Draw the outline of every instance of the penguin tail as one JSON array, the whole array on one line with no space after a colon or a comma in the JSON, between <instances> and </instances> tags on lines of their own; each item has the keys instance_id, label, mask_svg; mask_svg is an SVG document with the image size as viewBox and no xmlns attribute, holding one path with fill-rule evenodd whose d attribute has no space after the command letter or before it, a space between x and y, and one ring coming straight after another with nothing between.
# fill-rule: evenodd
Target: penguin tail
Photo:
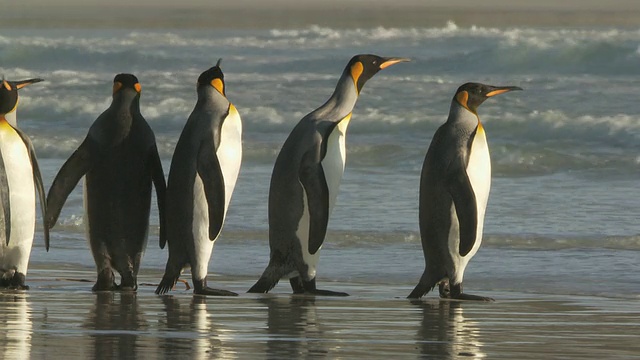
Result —
<instances>
[{"instance_id":1,"label":"penguin tail","mask_svg":"<svg viewBox=\"0 0 640 360\"><path fill-rule=\"evenodd\" d=\"M173 289L178 280L185 262L181 265L176 266L170 257L167 264L164 275L160 283L155 291L156 294L160 295L164 294Z\"/></svg>"},{"instance_id":2,"label":"penguin tail","mask_svg":"<svg viewBox=\"0 0 640 360\"><path fill-rule=\"evenodd\" d=\"M268 293L279 281L279 279L275 279L268 277L263 276L246 292L251 293Z\"/></svg>"},{"instance_id":3,"label":"penguin tail","mask_svg":"<svg viewBox=\"0 0 640 360\"><path fill-rule=\"evenodd\" d=\"M421 277L419 282L412 291L407 298L410 299L416 299L420 298L425 295L435 287L439 280L434 280L435 277L431 276L429 271L425 270L425 271Z\"/></svg>"},{"instance_id":4,"label":"penguin tail","mask_svg":"<svg viewBox=\"0 0 640 360\"><path fill-rule=\"evenodd\" d=\"M156 294L161 295L162 295L173 289L180 275L176 276L175 276L171 274L165 274L162 279L155 291Z\"/></svg>"},{"instance_id":5,"label":"penguin tail","mask_svg":"<svg viewBox=\"0 0 640 360\"><path fill-rule=\"evenodd\" d=\"M267 267L260 278L247 292L250 293L266 293L276 286L279 281L286 273L282 267L283 266L274 266L270 264Z\"/></svg>"}]
</instances>

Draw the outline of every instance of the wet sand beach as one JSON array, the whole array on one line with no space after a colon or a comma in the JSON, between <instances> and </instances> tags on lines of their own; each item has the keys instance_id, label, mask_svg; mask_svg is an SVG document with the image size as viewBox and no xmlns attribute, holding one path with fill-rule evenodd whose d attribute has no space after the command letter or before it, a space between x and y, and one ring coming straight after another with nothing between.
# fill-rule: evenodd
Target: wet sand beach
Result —
<instances>
[{"instance_id":1,"label":"wet sand beach","mask_svg":"<svg viewBox=\"0 0 640 360\"><path fill-rule=\"evenodd\" d=\"M31 271L31 291L0 292L1 357L5 359L99 358L192 359L378 358L479 359L483 358L524 359L556 358L571 359L630 359L640 356L640 344L636 341L640 324L640 310L636 301L598 297L541 295L500 292L488 293L499 300L491 303L441 301L431 296L419 302L393 296L399 290L391 286L375 287L375 291L365 284L349 283L331 284L337 290L352 292L352 297L338 298L294 296L282 293L263 295L243 294L234 298L192 296L182 285L169 296L156 296L150 283L159 276L143 278L139 293L90 293L91 284L64 279L91 279L94 273L81 269L69 269L57 273L55 279L46 268ZM222 281L221 286L242 293L251 283L251 279L238 278Z\"/></svg>"}]
</instances>

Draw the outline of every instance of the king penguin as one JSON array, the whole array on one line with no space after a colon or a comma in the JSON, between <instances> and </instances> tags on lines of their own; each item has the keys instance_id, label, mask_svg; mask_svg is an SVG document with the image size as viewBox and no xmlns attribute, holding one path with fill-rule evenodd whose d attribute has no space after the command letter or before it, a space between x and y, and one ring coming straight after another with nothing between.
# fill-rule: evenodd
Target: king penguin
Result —
<instances>
[{"instance_id":1,"label":"king penguin","mask_svg":"<svg viewBox=\"0 0 640 360\"><path fill-rule=\"evenodd\" d=\"M26 86L44 80L38 78L20 81L9 81L2 79L0 90L0 203L2 219L0 221L0 287L6 287L14 289L29 289L25 282L29 259L35 231L36 211L36 204L35 193L38 192L43 218L45 213L46 205L44 188L34 148L28 136L18 128L15 115L19 100L18 90ZM45 226L44 231L44 239L47 252L49 248L49 231Z\"/></svg>"},{"instance_id":2,"label":"king penguin","mask_svg":"<svg viewBox=\"0 0 640 360\"><path fill-rule=\"evenodd\" d=\"M490 97L522 88L511 86L492 86L475 83L467 83L459 87L451 103L448 120L435 132L423 164L420 185L419 208L419 223L426 268L419 282L408 298L420 298L432 289L439 283L440 297L453 299L490 301L493 299L462 293L462 286L464 271L470 259L475 255L481 244L485 211L489 195L491 180L491 166L489 150L484 129L477 113L477 107Z\"/></svg>"},{"instance_id":3,"label":"king penguin","mask_svg":"<svg viewBox=\"0 0 640 360\"><path fill-rule=\"evenodd\" d=\"M137 275L146 245L148 233L152 182L155 186L159 211L161 242L164 238L164 208L166 187L164 175L153 132L141 114L139 103L141 88L137 78L130 74L117 74L114 79L112 104L96 120L90 128L87 136L78 148L64 164L56 176L47 195L46 227L50 229L54 227L66 198L84 175L84 202L86 231L97 269L97 281L92 291L110 291L114 290L135 291L137 287ZM119 286L115 284L114 269L121 275L121 282Z\"/></svg>"},{"instance_id":4,"label":"king penguin","mask_svg":"<svg viewBox=\"0 0 640 360\"><path fill-rule=\"evenodd\" d=\"M236 296L236 293L207 287L207 278L208 266L214 244L221 232L227 211L240 169L242 153L242 125L240 116L234 105L229 102L226 96L224 77L219 60L217 64L200 75L197 82L197 102L183 129L175 149L168 178L167 202L172 205L167 208L166 223L167 238L169 245L169 255L163 279L156 290L156 294L164 294L174 286L184 268L190 265L195 294L205 295ZM164 248L165 243L161 242L159 247Z\"/></svg>"},{"instance_id":5,"label":"king penguin","mask_svg":"<svg viewBox=\"0 0 640 360\"><path fill-rule=\"evenodd\" d=\"M335 204L346 160L345 137L354 106L365 83L379 71L399 62L409 61L404 58L385 58L374 55L356 55L349 61L340 78L333 94L322 106L302 118L287 138L276 160L271 179L269 197L269 230L270 260L260 279L248 291L252 293L265 293L272 289L282 277L288 277L294 293L303 293L319 295L348 296L346 293L316 289L316 272L321 248L325 238L330 214Z\"/></svg>"}]
</instances>

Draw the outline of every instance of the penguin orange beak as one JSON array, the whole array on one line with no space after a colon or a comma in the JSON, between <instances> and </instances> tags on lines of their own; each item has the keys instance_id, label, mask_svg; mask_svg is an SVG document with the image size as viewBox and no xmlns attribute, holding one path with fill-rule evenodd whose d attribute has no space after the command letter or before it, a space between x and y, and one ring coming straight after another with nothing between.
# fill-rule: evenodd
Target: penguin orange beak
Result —
<instances>
[{"instance_id":1,"label":"penguin orange beak","mask_svg":"<svg viewBox=\"0 0 640 360\"><path fill-rule=\"evenodd\" d=\"M398 63L403 62L408 62L411 60L407 58L390 57L388 58L383 58L383 62L381 63L379 67L381 70Z\"/></svg>"},{"instance_id":2,"label":"penguin orange beak","mask_svg":"<svg viewBox=\"0 0 640 360\"><path fill-rule=\"evenodd\" d=\"M515 86L505 86L503 87L493 87L494 89L485 95L487 98L502 94L510 91L519 90L523 90L522 88Z\"/></svg>"},{"instance_id":3,"label":"penguin orange beak","mask_svg":"<svg viewBox=\"0 0 640 360\"><path fill-rule=\"evenodd\" d=\"M17 89L20 89L28 85L35 83L44 81L44 79L38 78L35 78L31 79L14 82L15 86L16 84Z\"/></svg>"}]
</instances>

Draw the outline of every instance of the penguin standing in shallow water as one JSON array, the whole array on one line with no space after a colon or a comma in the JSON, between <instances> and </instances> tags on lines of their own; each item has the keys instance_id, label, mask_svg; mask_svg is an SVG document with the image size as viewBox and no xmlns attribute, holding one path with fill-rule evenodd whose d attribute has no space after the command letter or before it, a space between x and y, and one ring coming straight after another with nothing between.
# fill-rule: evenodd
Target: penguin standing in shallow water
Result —
<instances>
[{"instance_id":1,"label":"penguin standing in shallow water","mask_svg":"<svg viewBox=\"0 0 640 360\"><path fill-rule=\"evenodd\" d=\"M54 227L66 198L84 175L84 201L86 230L99 277L92 291L125 290L134 292L137 288L137 274L146 245L148 232L152 182L155 186L159 210L160 228L160 241L164 241L164 207L166 186L162 167L158 153L153 132L141 114L139 104L141 88L137 78L130 74L117 74L114 79L112 104L93 123L85 140L64 164L55 178L47 196L46 229ZM121 275L121 282L119 286L115 284L114 269Z\"/></svg>"},{"instance_id":2,"label":"penguin standing in shallow water","mask_svg":"<svg viewBox=\"0 0 640 360\"><path fill-rule=\"evenodd\" d=\"M164 294L174 286L184 268L190 265L194 287L194 293L204 295L238 295L230 291L208 288L206 280L209 262L215 241L219 237L241 165L242 149L241 137L242 133L242 124L237 108L226 99L224 76L220 68L220 59L215 66L202 73L198 79L197 86L198 100L193 111L189 117L178 142L172 159L167 188L167 200L168 204L166 222L167 239L169 243L169 255L164 276L156 290L156 294ZM164 248L165 244L162 240L159 247Z\"/></svg>"},{"instance_id":3,"label":"penguin standing in shallow water","mask_svg":"<svg viewBox=\"0 0 640 360\"><path fill-rule=\"evenodd\" d=\"M294 293L346 296L346 293L316 289L316 272L320 250L326 234L329 217L335 202L344 169L346 157L345 146L345 136L352 112L364 83L382 69L409 59L397 58L385 58L374 55L356 55L349 61L332 95L326 103L303 118L295 127L285 142L275 162L271 180L269 198L269 227L270 261L261 277L248 292L255 293L265 293L272 289L282 277L289 277Z\"/></svg>"},{"instance_id":4,"label":"penguin standing in shallow water","mask_svg":"<svg viewBox=\"0 0 640 360\"><path fill-rule=\"evenodd\" d=\"M477 107L490 97L521 88L511 86L499 87L473 83L467 83L459 87L452 101L448 120L435 133L423 164L420 186L419 213L420 228L426 268L419 282L408 298L418 298L423 296L439 283L440 297L445 298L489 301L493 299L462 293L462 285L464 271L469 261L476 254L482 240L483 222L490 189L491 177L491 167L489 151L484 130L477 114Z\"/></svg>"},{"instance_id":5,"label":"penguin standing in shallow water","mask_svg":"<svg viewBox=\"0 0 640 360\"><path fill-rule=\"evenodd\" d=\"M43 218L45 213L46 205L43 184L34 148L27 135L18 129L15 114L19 100L18 90L30 84L42 81L42 79L32 79L20 81L9 81L2 79L0 86L0 214L0 287L6 287L14 289L28 289L25 282L30 254L34 237L36 214L35 194L37 190L39 195ZM44 233L45 247L49 250L49 232L45 226Z\"/></svg>"}]
</instances>

